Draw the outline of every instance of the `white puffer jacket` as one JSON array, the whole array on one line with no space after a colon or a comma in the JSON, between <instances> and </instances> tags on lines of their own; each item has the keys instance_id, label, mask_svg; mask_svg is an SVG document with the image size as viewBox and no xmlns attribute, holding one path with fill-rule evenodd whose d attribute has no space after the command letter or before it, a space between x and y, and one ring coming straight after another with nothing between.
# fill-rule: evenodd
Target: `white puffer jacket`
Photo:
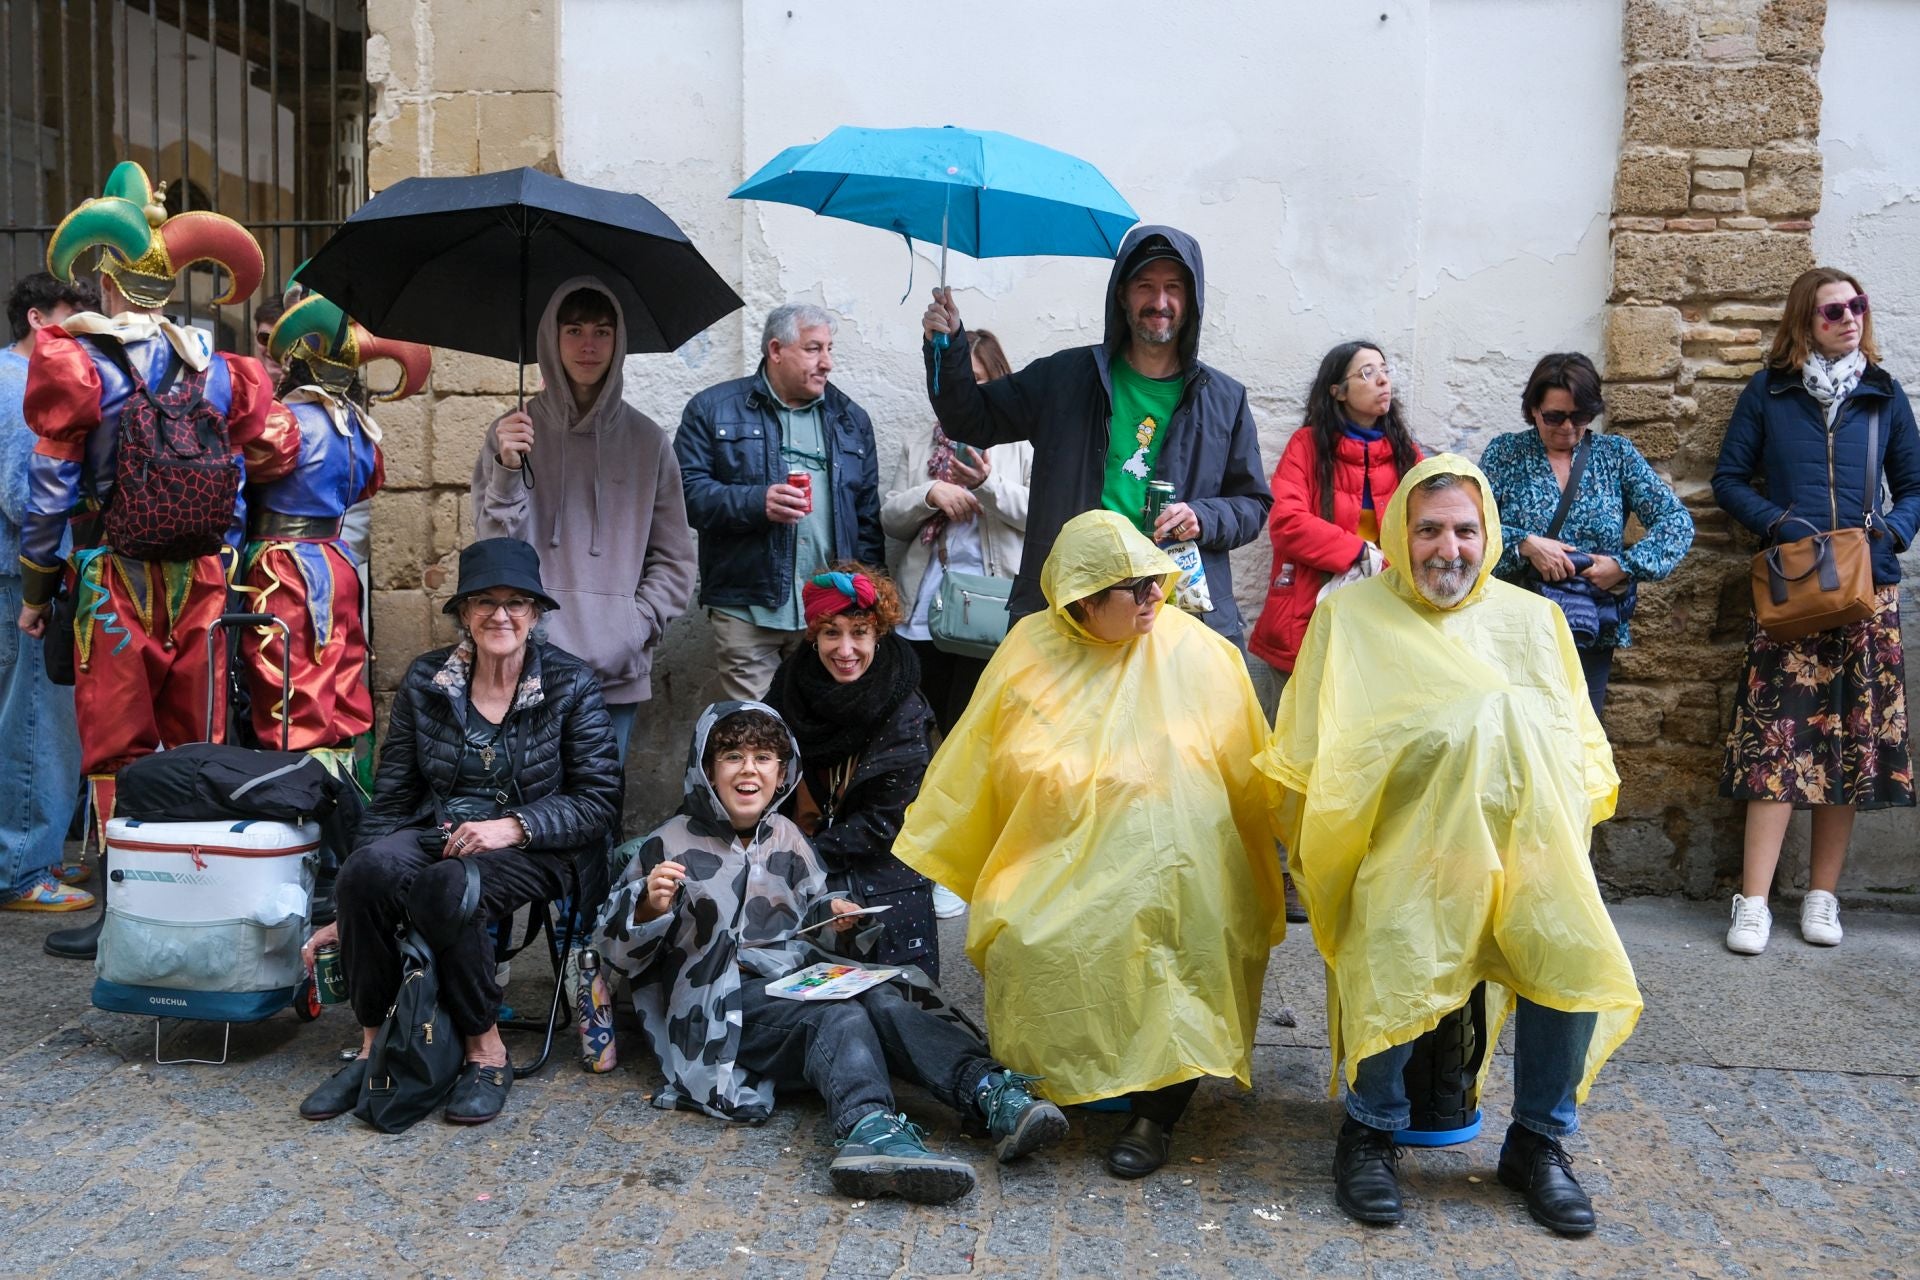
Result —
<instances>
[{"instance_id":1,"label":"white puffer jacket","mask_svg":"<svg viewBox=\"0 0 1920 1280\"><path fill-rule=\"evenodd\" d=\"M937 513L926 499L933 482L927 473L933 442L930 430L911 437L904 446L891 485L880 511L881 524L889 540L889 566L906 608L913 609L933 548L919 538L922 526ZM1033 456L1031 443L1020 441L991 447L986 453L992 471L975 493L981 504L980 522L983 559L990 575L1012 579L1020 567L1024 541Z\"/></svg>"}]
</instances>

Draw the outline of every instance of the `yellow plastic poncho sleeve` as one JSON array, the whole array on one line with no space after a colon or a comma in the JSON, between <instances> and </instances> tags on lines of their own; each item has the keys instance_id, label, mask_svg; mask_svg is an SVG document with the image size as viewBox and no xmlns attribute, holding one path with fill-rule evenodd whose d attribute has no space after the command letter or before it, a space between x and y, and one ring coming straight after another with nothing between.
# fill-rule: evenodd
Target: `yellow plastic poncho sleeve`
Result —
<instances>
[{"instance_id":1,"label":"yellow plastic poncho sleeve","mask_svg":"<svg viewBox=\"0 0 1920 1280\"><path fill-rule=\"evenodd\" d=\"M1577 1097L1636 1023L1642 1004L1634 974L1599 894L1589 856L1592 827L1612 814L1618 786L1607 739L1586 695L1578 654L1562 613L1545 598L1487 577L1500 552L1500 520L1485 478L1465 459L1445 454L1422 462L1399 484L1382 523L1387 572L1333 594L1315 610L1258 766L1285 789L1281 810L1292 874L1327 968L1329 1031L1333 1053L1332 1093L1342 1072L1351 1083L1360 1060L1426 1032L1486 980L1492 1035L1518 995L1558 1010L1599 1014ZM1486 542L1480 578L1465 599L1450 608L1437 608L1418 593L1409 576L1407 501L1422 481L1442 471L1472 478L1479 486Z\"/></svg>"},{"instance_id":2,"label":"yellow plastic poncho sleeve","mask_svg":"<svg viewBox=\"0 0 1920 1280\"><path fill-rule=\"evenodd\" d=\"M1112 643L1093 638L1064 607L1125 579L1159 574L1168 593L1178 573L1167 556L1115 513L1085 513L1064 525L1041 578L1050 609L1017 622L990 662L964 715L938 751L892 850L898 858L971 902L967 952L985 977L988 1036L997 1058L1016 1070L1043 1076L1048 1097L1069 1104L1158 1088L1200 1076L1232 1077L1246 1085L1268 952L1285 929L1271 785L1251 764L1266 729L1242 659L1235 647L1177 608L1162 605L1150 634Z\"/></svg>"}]
</instances>

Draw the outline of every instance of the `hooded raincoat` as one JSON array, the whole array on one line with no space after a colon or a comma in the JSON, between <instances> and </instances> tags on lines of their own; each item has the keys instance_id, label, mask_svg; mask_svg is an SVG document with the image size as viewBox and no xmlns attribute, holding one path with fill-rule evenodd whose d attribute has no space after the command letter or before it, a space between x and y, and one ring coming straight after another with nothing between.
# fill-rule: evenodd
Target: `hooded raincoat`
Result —
<instances>
[{"instance_id":1,"label":"hooded raincoat","mask_svg":"<svg viewBox=\"0 0 1920 1280\"><path fill-rule=\"evenodd\" d=\"M525 540L540 553L543 585L562 607L547 617L548 638L592 667L611 707L650 699L652 655L667 625L687 610L694 590L694 543L685 507L679 464L665 430L623 399L626 326L617 298L607 294L616 315L615 355L593 404L583 414L575 404L559 352L557 313L564 299L579 288L604 289L594 277L582 276L560 285L548 302L537 331L537 352L543 387L526 404L535 427L536 487L528 488L522 471L500 465L493 428L476 462L470 488L477 538L504 536Z\"/></svg>"},{"instance_id":2,"label":"hooded raincoat","mask_svg":"<svg viewBox=\"0 0 1920 1280\"><path fill-rule=\"evenodd\" d=\"M1606 738L1586 696L1579 658L1563 615L1545 598L1489 577L1501 551L1499 515L1486 480L1470 462L1451 454L1428 458L1409 472L1389 503L1381 530L1388 571L1331 595L1314 612L1259 767L1286 789L1281 809L1293 876L1326 966L1334 1092L1342 1070L1352 1083L1359 1061L1424 1033L1486 981L1492 1035L1519 995L1553 1009L1599 1015L1577 1094L1582 1101L1601 1065L1630 1033L1643 1007L1632 969L1601 899L1588 856L1592 828L1612 814L1619 786ZM1442 609L1420 595L1409 574L1408 499L1422 481L1444 471L1477 482L1486 543L1477 581L1462 602Z\"/></svg>"},{"instance_id":3,"label":"hooded raincoat","mask_svg":"<svg viewBox=\"0 0 1920 1280\"><path fill-rule=\"evenodd\" d=\"M1285 931L1270 786L1250 764L1265 727L1237 647L1178 609L1162 605L1152 632L1115 643L1096 639L1072 619L1065 606L1125 579L1158 574L1169 593L1177 573L1171 560L1116 513L1094 510L1064 523L1041 573L1048 609L1018 621L991 661L966 712L935 756L893 851L902 861L953 889L971 903L967 950L985 977L989 1038L997 1058L1015 1070L1043 1076L1048 1097L1072 1104L1163 1087L1201 1076L1233 1077L1246 1086L1267 955Z\"/></svg>"}]
</instances>

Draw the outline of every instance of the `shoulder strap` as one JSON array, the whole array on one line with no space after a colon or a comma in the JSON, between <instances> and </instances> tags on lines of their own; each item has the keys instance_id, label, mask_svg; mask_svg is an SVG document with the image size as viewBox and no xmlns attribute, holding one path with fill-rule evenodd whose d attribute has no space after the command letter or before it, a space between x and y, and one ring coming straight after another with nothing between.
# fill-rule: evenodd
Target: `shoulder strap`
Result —
<instances>
[{"instance_id":1,"label":"shoulder strap","mask_svg":"<svg viewBox=\"0 0 1920 1280\"><path fill-rule=\"evenodd\" d=\"M136 388L144 392L146 388L145 380L135 368L123 344L116 339L109 337L93 342L93 347L102 354L124 374Z\"/></svg>"},{"instance_id":2,"label":"shoulder strap","mask_svg":"<svg viewBox=\"0 0 1920 1280\"><path fill-rule=\"evenodd\" d=\"M453 932L463 928L472 920L478 908L481 888L479 868L475 860L471 857L461 859L465 873L464 889Z\"/></svg>"},{"instance_id":3,"label":"shoulder strap","mask_svg":"<svg viewBox=\"0 0 1920 1280\"><path fill-rule=\"evenodd\" d=\"M1558 540L1562 528L1577 494L1590 453L1592 434L1589 429L1583 436L1575 451L1570 467L1568 479L1553 517L1544 534L1546 538Z\"/></svg>"},{"instance_id":4,"label":"shoulder strap","mask_svg":"<svg viewBox=\"0 0 1920 1280\"><path fill-rule=\"evenodd\" d=\"M1867 454L1867 478L1862 526L1870 531L1873 527L1881 483L1881 460L1879 444L1880 411L1877 407L1869 412Z\"/></svg>"}]
</instances>

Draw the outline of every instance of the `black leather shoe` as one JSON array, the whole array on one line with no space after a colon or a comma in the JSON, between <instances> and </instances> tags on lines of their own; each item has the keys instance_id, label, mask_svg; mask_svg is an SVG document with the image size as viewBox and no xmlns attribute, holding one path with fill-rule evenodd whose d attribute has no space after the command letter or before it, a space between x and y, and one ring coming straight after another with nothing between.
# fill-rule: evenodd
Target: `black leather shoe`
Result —
<instances>
[{"instance_id":1,"label":"black leather shoe","mask_svg":"<svg viewBox=\"0 0 1920 1280\"><path fill-rule=\"evenodd\" d=\"M313 1121L330 1119L353 1109L357 1104L367 1072L368 1062L367 1058L356 1058L346 1064L311 1092L300 1105L299 1112L302 1118Z\"/></svg>"},{"instance_id":2,"label":"black leather shoe","mask_svg":"<svg viewBox=\"0 0 1920 1280\"><path fill-rule=\"evenodd\" d=\"M459 1124L479 1124L491 1121L502 1112L513 1078L512 1065L488 1066L469 1061L464 1064L462 1072L450 1094L445 1113L447 1122Z\"/></svg>"},{"instance_id":3,"label":"black leather shoe","mask_svg":"<svg viewBox=\"0 0 1920 1280\"><path fill-rule=\"evenodd\" d=\"M1574 1236L1589 1234L1595 1229L1596 1218L1590 1198L1573 1175L1570 1158L1558 1141L1513 1123L1508 1130L1496 1172L1500 1183L1523 1194L1530 1215L1539 1223L1560 1234Z\"/></svg>"},{"instance_id":4,"label":"black leather shoe","mask_svg":"<svg viewBox=\"0 0 1920 1280\"><path fill-rule=\"evenodd\" d=\"M98 942L104 921L104 907L88 924L54 931L46 935L43 941L43 949L49 955L65 959L92 960L96 957Z\"/></svg>"},{"instance_id":5,"label":"black leather shoe","mask_svg":"<svg viewBox=\"0 0 1920 1280\"><path fill-rule=\"evenodd\" d=\"M1363 1223L1388 1224L1400 1222L1402 1215L1402 1203L1396 1167L1400 1154L1389 1131L1374 1129L1348 1116L1338 1133L1333 1174L1337 1203L1350 1216Z\"/></svg>"},{"instance_id":6,"label":"black leather shoe","mask_svg":"<svg viewBox=\"0 0 1920 1280\"><path fill-rule=\"evenodd\" d=\"M1171 1142L1171 1129L1145 1117L1136 1116L1124 1128L1106 1155L1106 1165L1110 1173L1121 1178L1134 1179L1147 1176L1162 1166L1169 1157Z\"/></svg>"}]
</instances>

